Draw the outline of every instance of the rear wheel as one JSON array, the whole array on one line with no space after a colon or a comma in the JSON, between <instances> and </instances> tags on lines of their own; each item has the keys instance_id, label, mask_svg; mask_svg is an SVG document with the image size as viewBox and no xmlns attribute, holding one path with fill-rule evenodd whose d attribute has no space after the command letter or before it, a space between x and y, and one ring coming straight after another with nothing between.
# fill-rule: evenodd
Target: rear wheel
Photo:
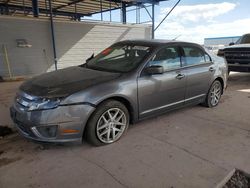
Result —
<instances>
[{"instance_id":1,"label":"rear wheel","mask_svg":"<svg viewBox=\"0 0 250 188\"><path fill-rule=\"evenodd\" d=\"M222 84L219 82L221 81L215 80L211 86L208 93L207 94L206 100L204 104L206 104L204 105L211 108L217 106L221 97L222 91Z\"/></svg>"},{"instance_id":2,"label":"rear wheel","mask_svg":"<svg viewBox=\"0 0 250 188\"><path fill-rule=\"evenodd\" d=\"M120 139L121 137L126 131L129 125L129 114L127 109L123 104L118 101L112 100L108 100L99 105L94 113L91 117L87 125L85 133L88 142L96 146L104 145L113 143Z\"/></svg>"}]
</instances>

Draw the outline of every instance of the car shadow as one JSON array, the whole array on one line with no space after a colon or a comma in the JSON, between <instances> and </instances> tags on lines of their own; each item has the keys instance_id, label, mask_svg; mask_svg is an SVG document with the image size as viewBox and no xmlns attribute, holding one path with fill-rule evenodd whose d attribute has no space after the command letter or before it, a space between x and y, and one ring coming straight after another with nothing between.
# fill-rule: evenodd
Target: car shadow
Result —
<instances>
[{"instance_id":1,"label":"car shadow","mask_svg":"<svg viewBox=\"0 0 250 188\"><path fill-rule=\"evenodd\" d=\"M235 85L243 84L248 85L250 84L250 73L245 73L231 72L228 79L228 86Z\"/></svg>"}]
</instances>

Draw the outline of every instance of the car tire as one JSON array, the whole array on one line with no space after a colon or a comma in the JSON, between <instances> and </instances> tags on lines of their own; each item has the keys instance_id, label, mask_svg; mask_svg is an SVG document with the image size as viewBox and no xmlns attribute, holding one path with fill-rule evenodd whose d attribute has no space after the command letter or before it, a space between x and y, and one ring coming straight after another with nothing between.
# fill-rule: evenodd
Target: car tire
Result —
<instances>
[{"instance_id":1,"label":"car tire","mask_svg":"<svg viewBox=\"0 0 250 188\"><path fill-rule=\"evenodd\" d=\"M212 83L212 84L208 92L204 103L202 104L207 107L212 108L218 105L222 94L222 85L220 81L216 80Z\"/></svg>"},{"instance_id":2,"label":"car tire","mask_svg":"<svg viewBox=\"0 0 250 188\"><path fill-rule=\"evenodd\" d=\"M96 110L94 111L87 124L87 126L85 132L85 136L87 141L91 144L95 146L98 146L110 144L115 142L119 140L126 132L129 125L129 113L125 105L118 101L114 100L107 100L97 106Z\"/></svg>"}]
</instances>

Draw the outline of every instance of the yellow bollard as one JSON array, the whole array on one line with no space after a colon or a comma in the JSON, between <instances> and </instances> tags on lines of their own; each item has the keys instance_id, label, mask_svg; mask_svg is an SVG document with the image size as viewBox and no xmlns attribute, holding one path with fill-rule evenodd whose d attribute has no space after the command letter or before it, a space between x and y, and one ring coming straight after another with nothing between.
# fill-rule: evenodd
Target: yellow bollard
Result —
<instances>
[{"instance_id":1,"label":"yellow bollard","mask_svg":"<svg viewBox=\"0 0 250 188\"><path fill-rule=\"evenodd\" d=\"M11 71L10 64L8 56L7 49L5 45L3 45L3 49L5 58L5 62L7 67L10 79L12 79L12 75Z\"/></svg>"}]
</instances>

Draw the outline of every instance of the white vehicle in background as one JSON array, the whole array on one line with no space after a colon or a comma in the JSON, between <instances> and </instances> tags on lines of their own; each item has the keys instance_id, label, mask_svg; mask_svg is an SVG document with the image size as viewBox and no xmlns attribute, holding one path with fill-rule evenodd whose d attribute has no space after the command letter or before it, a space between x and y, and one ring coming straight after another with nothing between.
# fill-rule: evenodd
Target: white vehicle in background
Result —
<instances>
[{"instance_id":1,"label":"white vehicle in background","mask_svg":"<svg viewBox=\"0 0 250 188\"><path fill-rule=\"evenodd\" d=\"M224 57L227 61L228 65L228 71L245 72L250 72L250 34L245 34L235 43L231 42L228 47L226 47L223 49L218 50L218 54L216 55Z\"/></svg>"}]
</instances>

